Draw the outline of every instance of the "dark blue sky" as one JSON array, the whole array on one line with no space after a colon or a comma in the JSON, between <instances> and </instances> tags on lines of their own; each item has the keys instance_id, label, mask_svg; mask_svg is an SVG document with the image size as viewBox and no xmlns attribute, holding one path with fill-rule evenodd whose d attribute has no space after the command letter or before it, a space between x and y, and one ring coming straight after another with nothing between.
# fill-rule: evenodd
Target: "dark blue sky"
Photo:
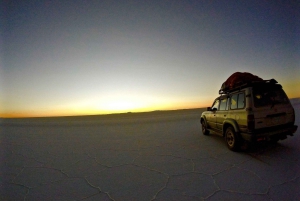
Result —
<instances>
[{"instance_id":1,"label":"dark blue sky","mask_svg":"<svg viewBox=\"0 0 300 201\"><path fill-rule=\"evenodd\" d=\"M2 92L1 101L5 106L0 112L3 117L7 114L22 115L62 115L91 114L132 111L143 111L161 109L175 109L207 106L217 96L219 88L226 78L236 71L253 73L265 79L275 78L281 83L290 97L300 97L299 64L300 56L299 2L292 1L134 1L3 1L1 20L2 51L1 68Z\"/></svg>"}]
</instances>

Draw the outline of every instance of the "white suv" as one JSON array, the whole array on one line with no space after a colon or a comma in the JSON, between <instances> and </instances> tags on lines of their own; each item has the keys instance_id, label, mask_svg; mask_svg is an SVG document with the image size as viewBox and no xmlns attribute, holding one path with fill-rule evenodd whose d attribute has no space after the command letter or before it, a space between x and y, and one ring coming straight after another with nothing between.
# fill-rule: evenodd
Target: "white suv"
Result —
<instances>
[{"instance_id":1,"label":"white suv","mask_svg":"<svg viewBox=\"0 0 300 201\"><path fill-rule=\"evenodd\" d=\"M212 131L225 137L229 150L238 151L244 142L255 142L265 140L276 142L287 138L287 135L293 136L293 133L297 131L297 126L294 125L295 117L295 113L293 108L281 85L277 83L275 79L258 82L251 82L225 92L222 92L220 96L216 98L211 107L208 107L206 111L202 113L200 121L202 125L202 131L204 135L208 135Z\"/></svg>"}]
</instances>

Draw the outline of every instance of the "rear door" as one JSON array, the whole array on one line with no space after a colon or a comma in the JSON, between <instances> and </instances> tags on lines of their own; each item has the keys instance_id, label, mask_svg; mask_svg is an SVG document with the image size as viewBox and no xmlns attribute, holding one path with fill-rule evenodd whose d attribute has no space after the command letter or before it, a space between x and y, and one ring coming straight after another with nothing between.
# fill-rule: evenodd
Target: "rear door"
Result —
<instances>
[{"instance_id":1,"label":"rear door","mask_svg":"<svg viewBox=\"0 0 300 201\"><path fill-rule=\"evenodd\" d=\"M247 117L245 97L245 91L239 91L239 92L232 94L231 93L230 103L230 107L229 105L231 116L230 114L230 118L235 120L235 121L238 125L240 129L246 129L247 127Z\"/></svg>"}]
</instances>

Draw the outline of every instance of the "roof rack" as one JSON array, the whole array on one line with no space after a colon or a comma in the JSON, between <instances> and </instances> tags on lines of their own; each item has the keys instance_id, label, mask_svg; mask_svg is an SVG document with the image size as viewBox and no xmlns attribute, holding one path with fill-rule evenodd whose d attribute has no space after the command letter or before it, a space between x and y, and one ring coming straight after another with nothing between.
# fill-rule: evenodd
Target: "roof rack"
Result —
<instances>
[{"instance_id":1,"label":"roof rack","mask_svg":"<svg viewBox=\"0 0 300 201\"><path fill-rule=\"evenodd\" d=\"M227 94L233 91L240 90L246 87L247 87L259 84L277 84L278 82L274 79L273 78L269 80L257 81L249 81L235 87L230 89L224 90L220 89L219 92L220 95L225 94Z\"/></svg>"}]
</instances>

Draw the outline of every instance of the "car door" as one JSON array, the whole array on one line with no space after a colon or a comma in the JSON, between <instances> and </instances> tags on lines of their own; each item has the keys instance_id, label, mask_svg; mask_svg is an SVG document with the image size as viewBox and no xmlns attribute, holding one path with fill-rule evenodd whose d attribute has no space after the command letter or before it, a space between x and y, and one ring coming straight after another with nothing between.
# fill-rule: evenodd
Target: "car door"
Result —
<instances>
[{"instance_id":1,"label":"car door","mask_svg":"<svg viewBox=\"0 0 300 201\"><path fill-rule=\"evenodd\" d=\"M210 128L216 129L216 114L218 110L219 106L219 99L216 99L213 104L211 108L211 110L208 116L207 117L207 123Z\"/></svg>"},{"instance_id":2,"label":"car door","mask_svg":"<svg viewBox=\"0 0 300 201\"><path fill-rule=\"evenodd\" d=\"M220 104L218 112L216 114L216 126L218 130L222 130L223 128L223 123L226 118L227 118L228 110L228 103L229 101L227 97L222 97L224 98L220 98Z\"/></svg>"}]
</instances>

